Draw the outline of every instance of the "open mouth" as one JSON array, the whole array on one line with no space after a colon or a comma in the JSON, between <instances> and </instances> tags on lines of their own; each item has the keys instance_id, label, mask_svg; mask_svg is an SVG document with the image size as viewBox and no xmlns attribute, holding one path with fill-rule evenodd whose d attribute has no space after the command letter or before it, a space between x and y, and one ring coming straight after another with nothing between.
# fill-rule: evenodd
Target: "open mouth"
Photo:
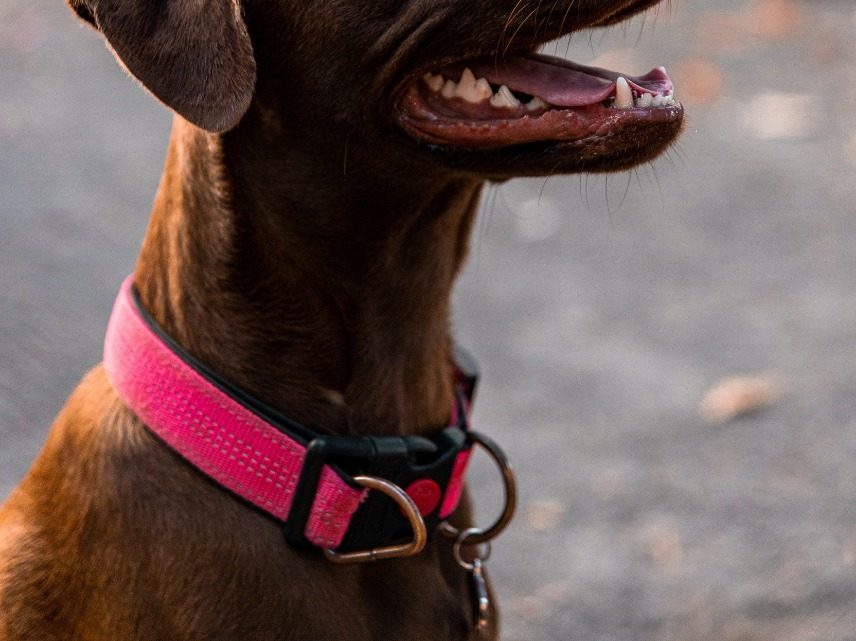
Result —
<instances>
[{"instance_id":1,"label":"open mouth","mask_svg":"<svg viewBox=\"0 0 856 641\"><path fill-rule=\"evenodd\" d=\"M673 139L683 118L683 107L675 98L675 88L664 68L660 67L643 76L635 77L604 69L584 66L563 59L532 53L525 53L498 61L491 58L477 58L445 65L408 80L401 88L396 103L397 117L403 128L416 139L435 145L476 150L485 150L539 142L576 142L597 141L626 132L666 125Z\"/></svg>"}]
</instances>

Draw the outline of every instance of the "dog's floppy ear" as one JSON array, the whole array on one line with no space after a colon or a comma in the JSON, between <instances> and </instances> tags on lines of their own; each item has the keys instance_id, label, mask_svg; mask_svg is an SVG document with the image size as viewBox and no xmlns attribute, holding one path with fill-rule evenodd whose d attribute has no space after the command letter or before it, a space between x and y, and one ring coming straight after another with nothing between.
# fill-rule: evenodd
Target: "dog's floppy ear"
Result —
<instances>
[{"instance_id":1,"label":"dog's floppy ear","mask_svg":"<svg viewBox=\"0 0 856 641\"><path fill-rule=\"evenodd\" d=\"M216 132L225 131L236 125L246 111L252 98L256 76L256 67L251 44L241 13L240 0L68 0L71 7L78 15L101 31L120 62L154 95L186 119L204 129Z\"/></svg>"}]
</instances>

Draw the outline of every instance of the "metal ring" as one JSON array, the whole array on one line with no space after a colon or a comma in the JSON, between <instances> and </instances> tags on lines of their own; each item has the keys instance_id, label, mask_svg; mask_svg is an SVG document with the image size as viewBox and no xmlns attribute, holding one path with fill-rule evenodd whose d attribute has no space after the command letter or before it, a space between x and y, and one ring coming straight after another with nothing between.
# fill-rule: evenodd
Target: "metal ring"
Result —
<instances>
[{"instance_id":1,"label":"metal ring","mask_svg":"<svg viewBox=\"0 0 856 641\"><path fill-rule=\"evenodd\" d=\"M462 531L446 521L441 522L436 531L445 539L461 545L485 543L491 540L504 530L513 517L516 508L517 494L515 476L509 461L499 446L490 438L480 433L470 431L468 435L473 444L481 446L490 456L500 470L503 478L505 501L504 509L497 520L487 529L471 528Z\"/></svg>"},{"instance_id":2,"label":"metal ring","mask_svg":"<svg viewBox=\"0 0 856 641\"><path fill-rule=\"evenodd\" d=\"M403 489L391 482L381 478L372 476L357 476L352 479L359 485L385 494L397 503L410 523L414 535L412 540L408 543L340 554L330 549L324 549L324 554L329 561L340 564L346 564L395 558L401 558L416 555L424 549L427 541L427 529L418 508L412 499Z\"/></svg>"},{"instance_id":3,"label":"metal ring","mask_svg":"<svg viewBox=\"0 0 856 641\"><path fill-rule=\"evenodd\" d=\"M471 537L480 532L479 528L469 528L462 531L453 545L453 557L456 562L467 571L472 571L475 567L474 562L465 561L461 555L462 547L467 541ZM485 562L490 559L492 548L489 541L484 544L485 549L485 553L476 557L480 562Z\"/></svg>"}]
</instances>

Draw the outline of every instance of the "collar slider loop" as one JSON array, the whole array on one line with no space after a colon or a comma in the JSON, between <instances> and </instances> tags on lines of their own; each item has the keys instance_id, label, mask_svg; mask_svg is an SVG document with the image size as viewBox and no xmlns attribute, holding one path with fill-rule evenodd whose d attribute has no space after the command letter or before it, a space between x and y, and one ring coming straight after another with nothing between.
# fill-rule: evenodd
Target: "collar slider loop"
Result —
<instances>
[{"instance_id":1,"label":"collar slider loop","mask_svg":"<svg viewBox=\"0 0 856 641\"><path fill-rule=\"evenodd\" d=\"M344 553L338 553L329 549L324 549L324 555L329 561L339 564L346 564L397 558L402 558L418 554L423 550L427 541L427 528L418 508L413 500L403 489L391 482L378 477L368 476L356 476L353 480L362 486L385 494L397 503L408 520L413 530L413 538L409 543L372 548L367 550Z\"/></svg>"}]
</instances>

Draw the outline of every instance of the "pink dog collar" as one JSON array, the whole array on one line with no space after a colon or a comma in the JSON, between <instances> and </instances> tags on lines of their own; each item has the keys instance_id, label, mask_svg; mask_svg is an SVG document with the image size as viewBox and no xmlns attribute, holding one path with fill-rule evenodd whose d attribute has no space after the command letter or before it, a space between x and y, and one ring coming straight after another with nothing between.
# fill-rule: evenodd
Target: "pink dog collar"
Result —
<instances>
[{"instance_id":1,"label":"pink dog collar","mask_svg":"<svg viewBox=\"0 0 856 641\"><path fill-rule=\"evenodd\" d=\"M105 339L104 363L107 374L118 395L152 432L187 461L222 486L285 524L291 542L306 541L327 549L352 549L382 545L401 537L401 516L396 505L381 496L380 502L367 500L367 491L353 481L354 476L375 471L360 469L360 460L376 460L379 468L393 472L390 481L404 487L419 508L430 532L457 508L471 451L467 434L467 411L476 379L457 372L458 404L466 411L453 411L453 426L445 429L437 440L391 437L325 437L273 411L216 376L167 337L141 307L129 276L124 282L115 303ZM416 449L422 457L434 450L437 463L415 467L406 463ZM320 459L316 454L330 441L336 441Z\"/></svg>"}]
</instances>

